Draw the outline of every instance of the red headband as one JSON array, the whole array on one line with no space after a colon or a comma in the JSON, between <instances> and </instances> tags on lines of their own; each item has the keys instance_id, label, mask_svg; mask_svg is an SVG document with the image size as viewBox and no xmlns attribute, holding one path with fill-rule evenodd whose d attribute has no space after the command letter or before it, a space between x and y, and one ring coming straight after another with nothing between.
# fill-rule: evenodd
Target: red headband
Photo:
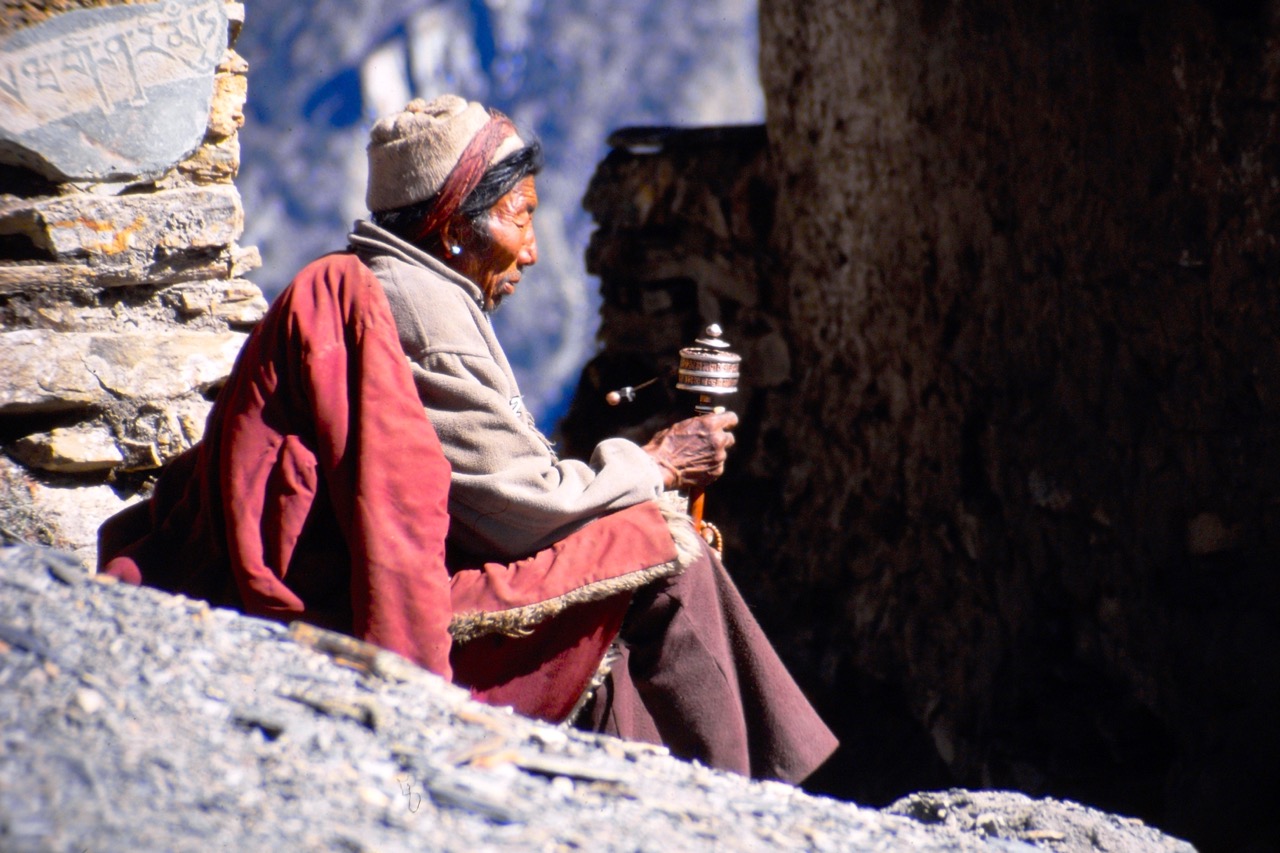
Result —
<instances>
[{"instance_id":1,"label":"red headband","mask_svg":"<svg viewBox=\"0 0 1280 853\"><path fill-rule=\"evenodd\" d=\"M435 204L425 217L415 240L420 241L436 231L455 214L463 202L478 185L491 164L492 157L504 140L516 132L514 125L504 114L490 110L490 119L466 147L438 193Z\"/></svg>"}]
</instances>

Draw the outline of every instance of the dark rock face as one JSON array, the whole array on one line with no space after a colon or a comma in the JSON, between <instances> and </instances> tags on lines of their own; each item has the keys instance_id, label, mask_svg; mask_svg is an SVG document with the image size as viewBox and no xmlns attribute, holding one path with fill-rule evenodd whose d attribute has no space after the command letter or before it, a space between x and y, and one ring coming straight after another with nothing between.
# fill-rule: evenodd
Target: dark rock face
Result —
<instances>
[{"instance_id":1,"label":"dark rock face","mask_svg":"<svg viewBox=\"0 0 1280 853\"><path fill-rule=\"evenodd\" d=\"M1280 493L1280 310L1275 100L1280 81L1274 4L962 4L778 3L762 2L762 73L769 103L768 142L645 151L625 140L602 166L586 203L601 225L591 251L604 294L601 355L583 376L582 397L647 378L661 362L705 322L718 319L744 350L744 424L730 474L708 494L709 510L730 536L729 565L781 650L848 743L829 784L869 802L952 782L1064 796L1145 818L1217 850L1273 843L1267 795L1257 784L1280 760L1280 738L1271 722L1280 692L1280 546L1275 495ZM644 391L655 412L675 405Z\"/></svg>"},{"instance_id":2,"label":"dark rock face","mask_svg":"<svg viewBox=\"0 0 1280 853\"><path fill-rule=\"evenodd\" d=\"M364 656L344 647L347 667L314 650L314 631L294 630L177 596L90 578L74 558L50 549L0 547L0 849L17 853L52 850L549 850L904 851L1029 853L1045 840L1064 853L1095 851L1089 833L1112 849L1193 853L1186 844L1144 827L1066 803L1036 802L1018 794L949 792L918 797L893 815L813 796L781 783L758 783L673 759L661 749L568 731L475 703L461 690L383 650ZM968 818L971 803L982 808L975 821Z\"/></svg>"},{"instance_id":3,"label":"dark rock face","mask_svg":"<svg viewBox=\"0 0 1280 853\"><path fill-rule=\"evenodd\" d=\"M777 565L808 572L814 582L789 598L796 617L824 604L817 645L826 654L904 686L911 706L959 780L1054 792L1141 814L1223 850L1275 837L1257 818L1269 808L1254 784L1280 756L1273 715L1280 693L1276 494L1280 486L1280 361L1277 223L1275 92L1280 81L1274 4L958 4L766 3L762 11L763 70L780 194L773 244L786 260L790 342L798 373L794 405L781 430L798 461L784 489L790 528L775 541Z\"/></svg>"}]
</instances>

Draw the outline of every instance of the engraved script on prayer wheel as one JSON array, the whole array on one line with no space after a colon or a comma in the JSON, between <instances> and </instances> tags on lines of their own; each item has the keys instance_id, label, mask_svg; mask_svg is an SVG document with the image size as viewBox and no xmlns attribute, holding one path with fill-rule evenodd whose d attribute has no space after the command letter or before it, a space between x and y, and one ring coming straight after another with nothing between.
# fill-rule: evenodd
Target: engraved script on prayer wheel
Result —
<instances>
[{"instance_id":1,"label":"engraved script on prayer wheel","mask_svg":"<svg viewBox=\"0 0 1280 853\"><path fill-rule=\"evenodd\" d=\"M713 411L712 398L737 392L741 357L729 350L729 344L721 339L722 331L718 324L712 324L705 329L702 337L695 340L693 345L680 349L676 388L697 393L701 398L695 409L701 413Z\"/></svg>"}]
</instances>

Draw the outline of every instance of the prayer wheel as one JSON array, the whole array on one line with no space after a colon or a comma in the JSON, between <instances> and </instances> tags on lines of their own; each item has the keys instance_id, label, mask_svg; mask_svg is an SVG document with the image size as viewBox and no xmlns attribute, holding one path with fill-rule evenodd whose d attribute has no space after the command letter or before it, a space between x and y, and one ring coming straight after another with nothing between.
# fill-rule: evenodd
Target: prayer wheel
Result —
<instances>
[{"instance_id":1,"label":"prayer wheel","mask_svg":"<svg viewBox=\"0 0 1280 853\"><path fill-rule=\"evenodd\" d=\"M722 339L722 331L719 325L713 323L704 330L703 336L695 340L693 345L680 349L676 388L699 394L699 400L694 409L700 414L712 412L718 408L714 402L717 397L735 393L738 389L741 356L729 350L729 344Z\"/></svg>"},{"instance_id":2,"label":"prayer wheel","mask_svg":"<svg viewBox=\"0 0 1280 853\"><path fill-rule=\"evenodd\" d=\"M738 389L741 357L729 349L729 344L723 340L720 325L712 323L704 331L703 336L695 340L693 345L680 349L676 387L681 390L697 393L700 399L694 408L699 415L723 411L723 407L716 404L716 398L735 393ZM702 488L695 488L688 491L689 513L699 534L719 553L723 553L723 538L715 525L703 519L704 495Z\"/></svg>"}]
</instances>

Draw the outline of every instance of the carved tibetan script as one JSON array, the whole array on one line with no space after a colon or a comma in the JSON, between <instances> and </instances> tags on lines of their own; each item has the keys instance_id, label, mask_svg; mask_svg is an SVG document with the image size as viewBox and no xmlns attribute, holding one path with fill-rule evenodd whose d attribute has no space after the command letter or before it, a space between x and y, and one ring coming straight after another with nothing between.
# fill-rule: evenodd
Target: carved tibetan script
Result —
<instances>
[{"instance_id":1,"label":"carved tibetan script","mask_svg":"<svg viewBox=\"0 0 1280 853\"><path fill-rule=\"evenodd\" d=\"M167 0L150 4L109 6L69 11L0 38L0 162L31 168L55 180L126 181L158 177L201 145L208 126L217 69L228 47L227 16L222 0Z\"/></svg>"},{"instance_id":2,"label":"carved tibetan script","mask_svg":"<svg viewBox=\"0 0 1280 853\"><path fill-rule=\"evenodd\" d=\"M121 106L138 107L146 105L149 90L158 85L211 75L225 47L226 18L220 0L197 0L193 2L170 2L69 13L15 34L0 52L0 122L10 134L18 134L95 108L109 115Z\"/></svg>"}]
</instances>

